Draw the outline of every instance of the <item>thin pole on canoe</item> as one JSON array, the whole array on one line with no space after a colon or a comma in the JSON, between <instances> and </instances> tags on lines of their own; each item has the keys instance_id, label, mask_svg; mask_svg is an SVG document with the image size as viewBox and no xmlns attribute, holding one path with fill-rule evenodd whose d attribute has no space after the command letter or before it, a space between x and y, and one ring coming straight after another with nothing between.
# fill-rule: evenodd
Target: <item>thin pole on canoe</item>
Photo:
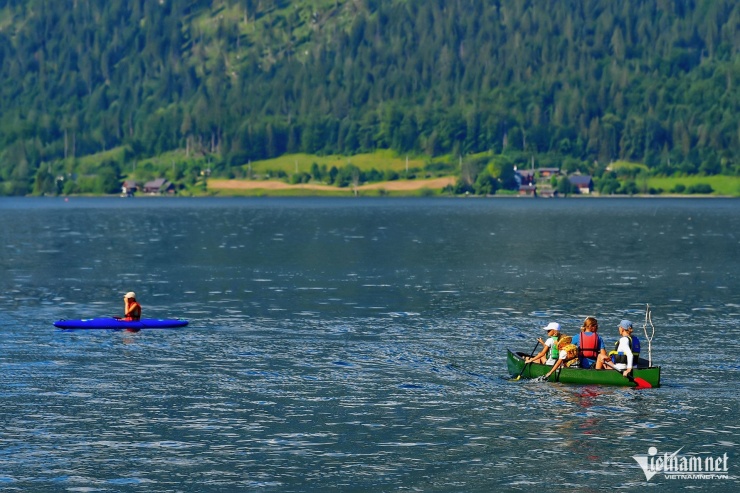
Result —
<instances>
[{"instance_id":1,"label":"thin pole on canoe","mask_svg":"<svg viewBox=\"0 0 740 493\"><path fill-rule=\"evenodd\" d=\"M643 327L646 339L648 342L648 359L649 367L652 367L652 361L651 346L652 340L655 334L655 328L652 321L651 311L647 303L646 309L645 320L644 327ZM651 333L652 334L648 335L647 326L649 322L652 329Z\"/></svg>"}]
</instances>

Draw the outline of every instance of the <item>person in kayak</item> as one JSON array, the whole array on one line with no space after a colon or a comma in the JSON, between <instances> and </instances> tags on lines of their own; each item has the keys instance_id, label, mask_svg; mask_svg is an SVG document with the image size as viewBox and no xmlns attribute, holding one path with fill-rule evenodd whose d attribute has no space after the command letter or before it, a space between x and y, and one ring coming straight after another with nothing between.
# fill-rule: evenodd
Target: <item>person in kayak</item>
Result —
<instances>
[{"instance_id":1,"label":"person in kayak","mask_svg":"<svg viewBox=\"0 0 740 493\"><path fill-rule=\"evenodd\" d=\"M631 341L631 348L633 355L633 368L637 368L639 363L640 347L640 341L637 336L633 335L633 330L632 325L633 324L629 323L629 337Z\"/></svg>"},{"instance_id":2,"label":"person in kayak","mask_svg":"<svg viewBox=\"0 0 740 493\"><path fill-rule=\"evenodd\" d=\"M579 368L589 369L591 368L600 369L597 365L597 360L600 353L606 357L605 345L603 339L597 334L598 328L598 322L596 318L592 317L587 317L584 322L580 334L574 336L572 343L578 347Z\"/></svg>"},{"instance_id":3,"label":"person in kayak","mask_svg":"<svg viewBox=\"0 0 740 493\"><path fill-rule=\"evenodd\" d=\"M632 325L629 320L622 320L618 327L620 338L615 344L615 351L610 352L614 357L613 361L609 356L599 355L597 362L601 361L603 366L613 368L622 372L625 377L632 372L634 357L632 350L632 342L629 336L629 331Z\"/></svg>"},{"instance_id":4,"label":"person in kayak","mask_svg":"<svg viewBox=\"0 0 740 493\"><path fill-rule=\"evenodd\" d=\"M130 321L139 321L141 317L141 305L136 301L135 292L129 292L124 295L124 301L125 305L124 316L121 320Z\"/></svg>"},{"instance_id":5,"label":"person in kayak","mask_svg":"<svg viewBox=\"0 0 740 493\"><path fill-rule=\"evenodd\" d=\"M556 361L558 361L560 354L558 348L558 344L561 334L561 328L559 323L552 322L542 329L547 331L548 338L545 342L540 338L538 339L541 344L543 344L543 348L541 352L535 356L525 358L525 363L530 363L530 362L549 365L554 365Z\"/></svg>"}]
</instances>

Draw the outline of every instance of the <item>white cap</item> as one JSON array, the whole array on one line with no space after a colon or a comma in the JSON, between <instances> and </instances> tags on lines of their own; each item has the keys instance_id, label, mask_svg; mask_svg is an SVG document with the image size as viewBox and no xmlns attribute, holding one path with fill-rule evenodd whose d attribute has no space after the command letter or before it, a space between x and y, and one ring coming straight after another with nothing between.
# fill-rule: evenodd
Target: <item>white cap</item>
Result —
<instances>
[{"instance_id":1,"label":"white cap","mask_svg":"<svg viewBox=\"0 0 740 493\"><path fill-rule=\"evenodd\" d=\"M558 332L560 332L560 324L555 322L551 322L545 327L543 329L549 332L549 331L554 330Z\"/></svg>"},{"instance_id":2,"label":"white cap","mask_svg":"<svg viewBox=\"0 0 740 493\"><path fill-rule=\"evenodd\" d=\"M128 292L124 295L124 299L132 298L136 299L134 298L136 297L134 292Z\"/></svg>"}]
</instances>

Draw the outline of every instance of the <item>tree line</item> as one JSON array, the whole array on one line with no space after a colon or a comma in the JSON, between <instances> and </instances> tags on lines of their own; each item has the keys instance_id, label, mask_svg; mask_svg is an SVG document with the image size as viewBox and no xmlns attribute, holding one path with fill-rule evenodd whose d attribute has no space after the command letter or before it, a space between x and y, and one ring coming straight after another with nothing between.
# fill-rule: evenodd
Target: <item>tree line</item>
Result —
<instances>
[{"instance_id":1,"label":"tree line","mask_svg":"<svg viewBox=\"0 0 740 493\"><path fill-rule=\"evenodd\" d=\"M601 175L614 159L644 163L653 174L737 174L740 143L740 4L729 0L622 1L592 0L471 2L467 0L175 0L156 2L143 0L0 0L0 194L33 193L36 181L49 184L47 175L128 174L128 162L182 149L187 159L209 158L224 175L248 162L296 152L349 155L383 149L429 156L451 155L451 160L485 151L550 166ZM123 147L126 163L100 159L96 168L79 174L80 158Z\"/></svg>"}]
</instances>

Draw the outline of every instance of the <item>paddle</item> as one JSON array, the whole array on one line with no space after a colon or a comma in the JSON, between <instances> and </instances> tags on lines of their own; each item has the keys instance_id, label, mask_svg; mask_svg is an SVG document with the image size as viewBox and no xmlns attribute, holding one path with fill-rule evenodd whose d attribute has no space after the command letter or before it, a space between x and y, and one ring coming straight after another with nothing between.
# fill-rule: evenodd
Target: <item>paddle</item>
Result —
<instances>
[{"instance_id":1,"label":"paddle","mask_svg":"<svg viewBox=\"0 0 740 493\"><path fill-rule=\"evenodd\" d=\"M632 382L636 384L636 389L643 389L652 388L652 385L641 377L635 377L630 373L625 378ZM623 371L616 368L607 364L608 367L613 370L618 372L623 375Z\"/></svg>"},{"instance_id":2,"label":"paddle","mask_svg":"<svg viewBox=\"0 0 740 493\"><path fill-rule=\"evenodd\" d=\"M531 360L529 363L525 363L525 364L521 371L519 375L512 380L517 381L521 379L521 377L529 364L531 364ZM540 343L539 338L536 344L530 354L530 358L532 358L534 354L535 350L536 350Z\"/></svg>"}]
</instances>

